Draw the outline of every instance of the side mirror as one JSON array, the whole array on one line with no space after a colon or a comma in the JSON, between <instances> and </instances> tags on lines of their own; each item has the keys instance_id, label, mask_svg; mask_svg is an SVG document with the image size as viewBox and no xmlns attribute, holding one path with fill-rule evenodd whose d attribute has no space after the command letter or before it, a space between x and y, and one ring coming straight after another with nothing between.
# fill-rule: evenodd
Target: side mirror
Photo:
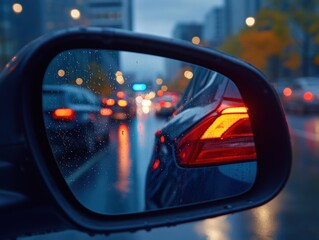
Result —
<instances>
[{"instance_id":1,"label":"side mirror","mask_svg":"<svg viewBox=\"0 0 319 240\"><path fill-rule=\"evenodd\" d=\"M1 232L8 237L15 221L15 235L35 231L57 230L73 228L88 232L107 233L151 228L213 217L259 206L276 196L287 181L291 163L291 152L289 134L284 114L276 94L260 72L244 62L219 52L170 39L165 39L117 30L93 28L64 30L38 39L15 56L2 73L0 83L0 110L6 113L6 118L1 119L1 132L9 138L0 138L0 151L3 156L9 181L2 187L7 200L1 203ZM26 225L25 221L31 221L32 226ZM46 220L41 218L46 213Z\"/></svg>"}]
</instances>

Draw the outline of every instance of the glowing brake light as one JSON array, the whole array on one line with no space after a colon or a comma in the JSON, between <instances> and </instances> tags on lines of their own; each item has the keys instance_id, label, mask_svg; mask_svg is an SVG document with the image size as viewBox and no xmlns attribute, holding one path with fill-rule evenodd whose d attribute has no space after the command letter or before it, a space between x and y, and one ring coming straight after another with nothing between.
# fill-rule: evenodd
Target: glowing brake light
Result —
<instances>
[{"instance_id":1,"label":"glowing brake light","mask_svg":"<svg viewBox=\"0 0 319 240\"><path fill-rule=\"evenodd\" d=\"M53 118L56 120L70 120L68 121L74 120L75 116L74 110L69 108L60 108L56 109L53 113Z\"/></svg>"},{"instance_id":2,"label":"glowing brake light","mask_svg":"<svg viewBox=\"0 0 319 240\"><path fill-rule=\"evenodd\" d=\"M312 101L314 97L312 93L313 92L308 91L306 92L305 92L303 96L304 100L308 102Z\"/></svg>"},{"instance_id":3,"label":"glowing brake light","mask_svg":"<svg viewBox=\"0 0 319 240\"><path fill-rule=\"evenodd\" d=\"M222 111L218 116L210 117L191 130L190 132L180 139L176 151L178 163L185 167L192 167L204 165L209 165L224 164L256 160L256 152L255 145L248 115L247 108L243 107L229 108Z\"/></svg>"},{"instance_id":4,"label":"glowing brake light","mask_svg":"<svg viewBox=\"0 0 319 240\"><path fill-rule=\"evenodd\" d=\"M160 164L160 160L156 159L153 164L152 166L152 170L154 171L158 168Z\"/></svg>"},{"instance_id":5,"label":"glowing brake light","mask_svg":"<svg viewBox=\"0 0 319 240\"><path fill-rule=\"evenodd\" d=\"M126 107L128 104L129 103L125 100L118 100L117 104L121 107Z\"/></svg>"},{"instance_id":6,"label":"glowing brake light","mask_svg":"<svg viewBox=\"0 0 319 240\"><path fill-rule=\"evenodd\" d=\"M288 97L292 95L292 89L288 87L286 87L283 91L283 95L286 97Z\"/></svg>"},{"instance_id":7,"label":"glowing brake light","mask_svg":"<svg viewBox=\"0 0 319 240\"><path fill-rule=\"evenodd\" d=\"M168 108L172 107L172 103L171 102L161 101L160 102L160 106L163 107Z\"/></svg>"},{"instance_id":8,"label":"glowing brake light","mask_svg":"<svg viewBox=\"0 0 319 240\"><path fill-rule=\"evenodd\" d=\"M118 98L125 98L125 93L122 91L118 91L120 92L116 92L118 93L116 94Z\"/></svg>"},{"instance_id":9,"label":"glowing brake light","mask_svg":"<svg viewBox=\"0 0 319 240\"><path fill-rule=\"evenodd\" d=\"M248 119L247 109L245 108L229 108L222 111L222 115L217 118L213 123L205 132L201 137L201 139L220 138L221 138L226 131L241 119Z\"/></svg>"},{"instance_id":10,"label":"glowing brake light","mask_svg":"<svg viewBox=\"0 0 319 240\"><path fill-rule=\"evenodd\" d=\"M102 103L108 105L106 106L111 106L115 105L115 100L111 98L107 99L108 98L103 98L102 101Z\"/></svg>"},{"instance_id":11,"label":"glowing brake light","mask_svg":"<svg viewBox=\"0 0 319 240\"><path fill-rule=\"evenodd\" d=\"M102 116L111 116L113 112L111 109L107 108L101 108L100 113Z\"/></svg>"}]
</instances>

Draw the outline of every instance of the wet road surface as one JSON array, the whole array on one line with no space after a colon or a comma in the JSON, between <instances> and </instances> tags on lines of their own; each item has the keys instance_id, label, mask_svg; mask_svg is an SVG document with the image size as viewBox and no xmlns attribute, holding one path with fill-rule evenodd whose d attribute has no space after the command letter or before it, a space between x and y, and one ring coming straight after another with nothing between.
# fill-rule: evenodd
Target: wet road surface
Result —
<instances>
[{"instance_id":1,"label":"wet road surface","mask_svg":"<svg viewBox=\"0 0 319 240\"><path fill-rule=\"evenodd\" d=\"M183 224L175 227L155 229L149 232L141 231L133 234L125 233L114 234L107 237L103 236L91 236L75 231L68 231L23 239L143 239L212 239L216 240L235 239L319 239L319 210L318 206L319 200L319 116L314 114L302 115L288 114L287 118L291 132L293 151L293 166L290 178L285 188L277 197L267 204L258 208L234 214L187 224ZM108 206L112 206L124 204L128 211L134 211L144 207L136 204L142 195L137 191L129 191L135 188L130 180L135 174L139 175L138 169L130 169L132 162L142 158L131 150L135 148L128 143L129 136L124 134L122 138L118 137L119 143L112 143L106 148L97 153L94 158L95 163L86 167L87 171L79 172L75 171L66 176L71 185L73 192L81 199L83 204L89 206L94 206L89 198L84 198L89 194L94 195L97 190L101 197L96 205L95 211L113 211ZM136 127L127 128L122 124L114 128L115 134L121 134L137 128L141 137L140 141L144 140L142 128L154 131L163 123L163 119L157 119L148 115L130 122ZM109 174L102 174L98 169L105 169L101 165L106 164L105 156L115 149L120 143L125 150L130 150L130 154L119 151L115 153L124 161L119 165L122 172L113 176L111 169ZM107 189L113 189L118 188L120 203L114 204L107 201ZM152 154L146 150L141 153L145 156ZM94 187L87 188L87 184L93 183ZM111 187L107 188L105 182L111 183ZM126 204L129 197L132 204ZM130 136L136 135L133 131ZM148 164L143 161L139 164ZM150 144L154 141L146 141Z\"/></svg>"}]
</instances>

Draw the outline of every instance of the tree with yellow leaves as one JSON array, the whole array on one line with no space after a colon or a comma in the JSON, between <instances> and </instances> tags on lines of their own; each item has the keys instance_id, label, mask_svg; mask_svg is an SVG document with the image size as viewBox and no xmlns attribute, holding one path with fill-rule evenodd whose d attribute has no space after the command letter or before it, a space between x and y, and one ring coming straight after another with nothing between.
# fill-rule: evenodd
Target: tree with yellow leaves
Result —
<instances>
[{"instance_id":1,"label":"tree with yellow leaves","mask_svg":"<svg viewBox=\"0 0 319 240\"><path fill-rule=\"evenodd\" d=\"M275 68L279 69L284 68L304 76L310 75L310 68L315 65L319 66L319 50L317 53L319 41L319 14L317 6L317 0L269 0L273 8L261 9L256 18L256 22L253 27L244 29L237 35L227 39L221 49L243 59L252 64L270 76L277 77L274 73ZM270 72L269 69L273 62L277 62Z\"/></svg>"}]
</instances>

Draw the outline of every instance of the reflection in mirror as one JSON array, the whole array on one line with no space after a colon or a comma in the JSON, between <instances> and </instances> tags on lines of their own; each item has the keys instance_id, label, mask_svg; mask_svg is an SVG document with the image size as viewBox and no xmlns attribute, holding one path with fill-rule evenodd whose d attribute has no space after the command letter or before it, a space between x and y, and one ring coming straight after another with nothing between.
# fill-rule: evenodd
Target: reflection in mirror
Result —
<instances>
[{"instance_id":1,"label":"reflection in mirror","mask_svg":"<svg viewBox=\"0 0 319 240\"><path fill-rule=\"evenodd\" d=\"M43 114L47 135L53 154L61 172L72 192L79 202L92 211L105 214L124 214L185 205L237 196L249 190L254 183L257 170L256 151L247 109L235 84L222 75L210 70L184 62L148 55L126 52L89 49L79 49L64 52L55 57L50 64L44 77L43 92Z\"/></svg>"}]
</instances>

